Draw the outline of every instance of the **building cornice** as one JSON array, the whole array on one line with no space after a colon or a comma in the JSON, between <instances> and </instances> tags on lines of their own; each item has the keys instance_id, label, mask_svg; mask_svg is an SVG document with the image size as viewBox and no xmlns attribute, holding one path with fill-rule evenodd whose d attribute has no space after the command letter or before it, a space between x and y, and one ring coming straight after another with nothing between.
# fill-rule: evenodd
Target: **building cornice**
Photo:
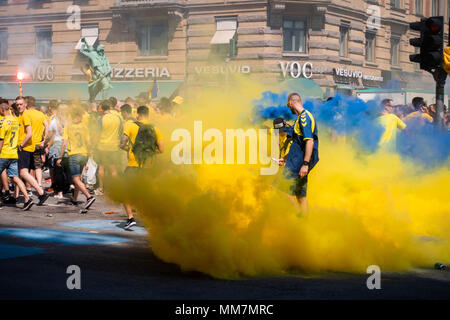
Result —
<instances>
[{"instance_id":1,"label":"building cornice","mask_svg":"<svg viewBox=\"0 0 450 320\"><path fill-rule=\"evenodd\" d=\"M50 13L30 14L8 14L8 16L0 16L0 23L14 24L18 23L23 24L28 24L31 22L45 22L59 20L66 20L72 15L65 12L54 12ZM111 10L91 10L89 11L84 11L82 15L82 20L86 20L94 18L109 18L113 15Z\"/></svg>"}]
</instances>

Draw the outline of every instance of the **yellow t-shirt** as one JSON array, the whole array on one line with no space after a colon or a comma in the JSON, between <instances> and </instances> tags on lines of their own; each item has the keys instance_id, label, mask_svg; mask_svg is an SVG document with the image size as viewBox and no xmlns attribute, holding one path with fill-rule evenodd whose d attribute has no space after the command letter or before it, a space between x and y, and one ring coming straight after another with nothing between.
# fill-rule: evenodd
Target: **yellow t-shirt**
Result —
<instances>
[{"instance_id":1,"label":"yellow t-shirt","mask_svg":"<svg viewBox=\"0 0 450 320\"><path fill-rule=\"evenodd\" d=\"M113 110L110 110L112 114L119 116L123 123L124 120L121 113L115 109L111 109Z\"/></svg>"},{"instance_id":2,"label":"yellow t-shirt","mask_svg":"<svg viewBox=\"0 0 450 320\"><path fill-rule=\"evenodd\" d=\"M82 122L78 123L72 123L64 127L63 136L63 140L67 142L67 147L68 155L71 156L77 154L87 156L88 152L89 132L87 127Z\"/></svg>"},{"instance_id":3,"label":"yellow t-shirt","mask_svg":"<svg viewBox=\"0 0 450 320\"><path fill-rule=\"evenodd\" d=\"M89 126L89 122L90 116L88 112L85 112L82 117L82 123L87 127Z\"/></svg>"},{"instance_id":4,"label":"yellow t-shirt","mask_svg":"<svg viewBox=\"0 0 450 320\"><path fill-rule=\"evenodd\" d=\"M378 118L379 124L384 128L384 132L380 140L379 144L381 145L387 143L395 143L398 128L399 130L403 130L406 128L406 124L394 114L384 114Z\"/></svg>"},{"instance_id":5,"label":"yellow t-shirt","mask_svg":"<svg viewBox=\"0 0 450 320\"><path fill-rule=\"evenodd\" d=\"M124 133L129 139L130 145L129 143L128 160L128 166L131 167L139 167L139 165L132 151L132 144L134 144L137 135L139 130L139 126L133 121L127 121L127 122L124 129ZM160 131L157 127L154 127L156 135L157 141L158 142L162 141L162 135ZM143 124L147 124L151 123L147 120L142 120L144 121L139 121ZM150 163L147 161L144 166L145 167L149 167Z\"/></svg>"},{"instance_id":6,"label":"yellow t-shirt","mask_svg":"<svg viewBox=\"0 0 450 320\"><path fill-rule=\"evenodd\" d=\"M25 127L28 126L32 126L32 119L30 114L30 110L26 110L18 117L19 125L19 144L21 144L25 138L26 136L26 132ZM35 146L32 142L32 138L31 137L25 145L24 144L23 150L29 152L34 152L35 150Z\"/></svg>"},{"instance_id":7,"label":"yellow t-shirt","mask_svg":"<svg viewBox=\"0 0 450 320\"><path fill-rule=\"evenodd\" d=\"M102 117L100 121L101 125L100 131L100 135L97 148L102 151L119 151L121 124L121 118L116 115L112 113L107 113Z\"/></svg>"},{"instance_id":8,"label":"yellow t-shirt","mask_svg":"<svg viewBox=\"0 0 450 320\"><path fill-rule=\"evenodd\" d=\"M434 121L433 116L432 118L429 114L421 112L422 111L416 111L407 115L404 119L406 121L408 121L412 119L418 119L420 118L425 124L425 122L429 123L433 123Z\"/></svg>"},{"instance_id":9,"label":"yellow t-shirt","mask_svg":"<svg viewBox=\"0 0 450 320\"><path fill-rule=\"evenodd\" d=\"M17 150L18 150L19 132L19 122L15 117L11 116L5 116L0 121L0 140L3 140L3 144L0 155L0 159L17 159L18 155Z\"/></svg>"},{"instance_id":10,"label":"yellow t-shirt","mask_svg":"<svg viewBox=\"0 0 450 320\"><path fill-rule=\"evenodd\" d=\"M32 139L32 143L34 146L39 144L41 143L43 139L43 135L45 127L44 128L44 123L48 121L47 118L44 113L35 109L29 109L29 114L31 118L31 123L33 134Z\"/></svg>"}]
</instances>

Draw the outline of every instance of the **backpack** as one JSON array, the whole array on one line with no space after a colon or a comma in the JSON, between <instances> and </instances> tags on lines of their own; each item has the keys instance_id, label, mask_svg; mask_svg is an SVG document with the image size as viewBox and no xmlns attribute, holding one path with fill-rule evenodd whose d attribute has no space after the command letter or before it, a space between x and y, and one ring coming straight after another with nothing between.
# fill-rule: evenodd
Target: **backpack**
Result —
<instances>
[{"instance_id":1,"label":"backpack","mask_svg":"<svg viewBox=\"0 0 450 320\"><path fill-rule=\"evenodd\" d=\"M157 150L157 139L156 132L154 128L151 124L144 124L135 120L134 124L135 123L139 128L134 144L132 144L132 151L140 167L142 167L145 163L148 158L152 157L156 154Z\"/></svg>"}]
</instances>

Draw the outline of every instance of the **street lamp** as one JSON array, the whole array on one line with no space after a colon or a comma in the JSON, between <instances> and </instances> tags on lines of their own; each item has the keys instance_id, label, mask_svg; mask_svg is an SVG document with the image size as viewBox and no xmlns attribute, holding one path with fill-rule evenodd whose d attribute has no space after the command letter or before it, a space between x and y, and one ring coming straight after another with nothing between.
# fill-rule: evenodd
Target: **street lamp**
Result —
<instances>
[{"instance_id":1,"label":"street lamp","mask_svg":"<svg viewBox=\"0 0 450 320\"><path fill-rule=\"evenodd\" d=\"M25 76L24 73L19 71L16 76L17 80L19 84L19 96L23 96L23 93L22 82Z\"/></svg>"}]
</instances>

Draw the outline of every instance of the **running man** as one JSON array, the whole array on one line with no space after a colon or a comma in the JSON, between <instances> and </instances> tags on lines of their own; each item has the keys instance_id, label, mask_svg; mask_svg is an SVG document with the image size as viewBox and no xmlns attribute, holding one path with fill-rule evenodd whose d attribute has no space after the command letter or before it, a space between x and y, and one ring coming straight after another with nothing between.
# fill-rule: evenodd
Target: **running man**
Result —
<instances>
[{"instance_id":1,"label":"running man","mask_svg":"<svg viewBox=\"0 0 450 320\"><path fill-rule=\"evenodd\" d=\"M49 198L49 194L45 193L43 189L39 185L35 179L30 173L30 170L35 170L33 152L35 151L35 147L32 142L33 133L32 124L34 122L33 113L26 109L25 97L20 96L16 98L16 103L19 113L19 135L18 158L18 165L20 177L28 183L38 192L39 198L38 205L42 205Z\"/></svg>"},{"instance_id":2,"label":"running man","mask_svg":"<svg viewBox=\"0 0 450 320\"><path fill-rule=\"evenodd\" d=\"M24 196L25 202L23 208L24 211L29 210L33 204L33 200L29 197L24 184L19 177L18 166L18 151L19 129L19 121L13 116L11 114L10 108L7 100L1 99L0 102L0 113L3 117L0 122L0 172L6 171L8 176L12 179Z\"/></svg>"}]
</instances>

